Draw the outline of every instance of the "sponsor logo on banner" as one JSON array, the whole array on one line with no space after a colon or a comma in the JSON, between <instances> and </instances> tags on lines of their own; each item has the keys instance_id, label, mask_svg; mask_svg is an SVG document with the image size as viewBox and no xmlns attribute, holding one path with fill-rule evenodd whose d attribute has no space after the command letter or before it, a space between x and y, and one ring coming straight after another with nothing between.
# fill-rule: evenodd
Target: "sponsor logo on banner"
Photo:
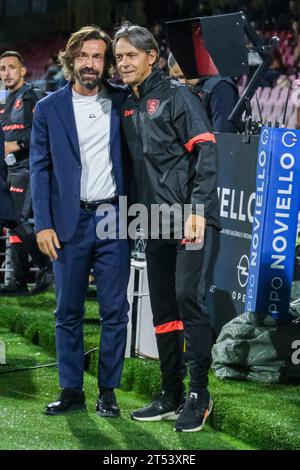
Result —
<instances>
[{"instance_id":1,"label":"sponsor logo on banner","mask_svg":"<svg viewBox=\"0 0 300 470\"><path fill-rule=\"evenodd\" d=\"M266 128L262 130L258 155L256 183L256 199L252 229L252 234L249 277L246 300L246 310L263 316L269 314L279 321L287 321L289 317L289 304L295 252L295 243L300 195L300 149L299 142L300 132L291 130L272 128Z\"/></svg>"},{"instance_id":2,"label":"sponsor logo on banner","mask_svg":"<svg viewBox=\"0 0 300 470\"><path fill-rule=\"evenodd\" d=\"M238 280L240 287L244 288L247 284L249 275L249 259L247 255L243 255L241 258L237 267L238 276Z\"/></svg>"},{"instance_id":3,"label":"sponsor logo on banner","mask_svg":"<svg viewBox=\"0 0 300 470\"><path fill-rule=\"evenodd\" d=\"M220 216L227 219L234 220L241 222L248 221L252 224L253 222L253 217L255 196L255 192L251 193L247 198L245 195L245 191L223 187L219 187L217 188L220 207Z\"/></svg>"}]
</instances>

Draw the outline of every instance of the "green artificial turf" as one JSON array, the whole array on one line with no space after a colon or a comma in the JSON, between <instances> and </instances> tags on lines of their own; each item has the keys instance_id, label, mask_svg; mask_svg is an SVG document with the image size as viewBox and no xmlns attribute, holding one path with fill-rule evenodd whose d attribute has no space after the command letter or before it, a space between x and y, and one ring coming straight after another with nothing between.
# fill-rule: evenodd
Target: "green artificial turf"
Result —
<instances>
[{"instance_id":1,"label":"green artificial turf","mask_svg":"<svg viewBox=\"0 0 300 470\"><path fill-rule=\"evenodd\" d=\"M270 384L230 381L220 381L211 372L210 377L210 390L213 396L215 404L211 422L214 429L226 433L251 446L264 449L300 449L300 386ZM39 344L44 350L53 356L55 349L55 339L53 311L55 307L54 293L48 293L36 297L24 298L0 299L0 325L7 327L11 330L22 335L35 344ZM158 361L138 359L127 359L125 365L122 382L122 389L136 394L135 399L141 398L144 402L160 391L160 375ZM87 323L85 327L85 350L99 345L99 329L98 325ZM98 307L96 302L88 301L86 317L89 321L98 318ZM95 376L97 368L97 354L93 353L91 358L89 370ZM94 380L87 375L88 380Z\"/></svg>"},{"instance_id":2,"label":"green artificial turf","mask_svg":"<svg viewBox=\"0 0 300 470\"><path fill-rule=\"evenodd\" d=\"M136 450L140 449L149 450L178 450L215 449L222 450L252 448L220 432L213 431L208 422L202 432L190 434L177 433L173 431L173 422L149 423L137 423L130 418L130 411L144 404L142 398L134 392L118 390L117 395L118 401L122 410L122 416L117 419L105 419L98 416L95 412L95 403L97 395L97 379L89 373L85 375L85 387L88 409L65 416L45 416L42 411L47 403L57 398L57 368L50 368L10 374L0 375L0 395L1 399L0 416L1 437L0 450L32 449L51 450L81 449L88 450L114 450L119 449ZM44 351L39 346L33 345L27 340L14 333L10 332L2 327L0 331L0 337L7 345L7 366L0 366L0 372L54 361L53 357Z\"/></svg>"},{"instance_id":3,"label":"green artificial turf","mask_svg":"<svg viewBox=\"0 0 300 470\"><path fill-rule=\"evenodd\" d=\"M233 381L222 381L216 378L211 371L209 378L210 383L209 388L214 400L214 411L211 422L214 428L237 438L242 441L259 448L266 449L300 449L300 387L292 385L280 385ZM140 396L149 390L152 395L160 391L160 374L157 360L131 359L126 361L123 375L122 388L127 389L134 389Z\"/></svg>"},{"instance_id":4,"label":"green artificial turf","mask_svg":"<svg viewBox=\"0 0 300 470\"><path fill-rule=\"evenodd\" d=\"M10 330L20 334L34 343L42 346L49 352L55 354L55 321L54 312L56 307L55 296L53 292L48 292L44 294L32 297L12 297L14 298L4 297L0 298L0 325L8 326ZM97 302L93 301L87 301L86 304L85 324L84 328L85 338L85 346L86 350L99 345L99 326L95 323L99 318L99 308Z\"/></svg>"}]
</instances>

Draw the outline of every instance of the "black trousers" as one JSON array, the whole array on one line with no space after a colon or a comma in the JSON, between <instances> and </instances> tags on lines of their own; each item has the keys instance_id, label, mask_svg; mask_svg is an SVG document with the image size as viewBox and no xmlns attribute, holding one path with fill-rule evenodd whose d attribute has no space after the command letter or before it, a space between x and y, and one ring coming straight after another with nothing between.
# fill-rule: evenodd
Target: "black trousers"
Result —
<instances>
[{"instance_id":1,"label":"black trousers","mask_svg":"<svg viewBox=\"0 0 300 470\"><path fill-rule=\"evenodd\" d=\"M190 392L197 392L208 384L208 371L211 364L212 330L209 316L205 303L206 295L211 283L214 260L214 246L218 245L218 231L212 227L206 227L204 246L201 250L188 250L177 240L148 240L146 250L147 267L150 297L162 375L162 386L164 390L173 393L180 393L183 389L184 362L183 351L183 336L186 344L186 360L190 374Z\"/></svg>"},{"instance_id":2,"label":"black trousers","mask_svg":"<svg viewBox=\"0 0 300 470\"><path fill-rule=\"evenodd\" d=\"M30 254L34 264L41 269L45 269L50 263L48 259L39 249L36 240L34 231L28 219L32 217L32 209L29 172L28 168L8 168L8 182L14 202L18 218L16 221L17 226L11 230L11 234L17 236L22 240L23 244L17 243L11 245L12 263L14 274L14 278L23 286L26 282L28 277L29 271L28 253Z\"/></svg>"}]
</instances>

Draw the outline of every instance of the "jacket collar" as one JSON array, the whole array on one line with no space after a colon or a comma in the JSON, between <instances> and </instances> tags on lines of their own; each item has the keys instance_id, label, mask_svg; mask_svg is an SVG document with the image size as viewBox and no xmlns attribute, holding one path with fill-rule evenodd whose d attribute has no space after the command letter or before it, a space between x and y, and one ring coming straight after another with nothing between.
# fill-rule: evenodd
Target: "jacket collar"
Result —
<instances>
[{"instance_id":1,"label":"jacket collar","mask_svg":"<svg viewBox=\"0 0 300 470\"><path fill-rule=\"evenodd\" d=\"M146 94L154 88L155 88L164 81L168 79L169 77L157 67L155 67L151 74L138 86L139 96L140 98L144 95Z\"/></svg>"},{"instance_id":2,"label":"jacket collar","mask_svg":"<svg viewBox=\"0 0 300 470\"><path fill-rule=\"evenodd\" d=\"M28 83L24 82L24 84L19 88L18 89L11 92L8 91L8 93L12 96L16 96L21 93L26 92L24 91L30 88L30 85Z\"/></svg>"}]
</instances>

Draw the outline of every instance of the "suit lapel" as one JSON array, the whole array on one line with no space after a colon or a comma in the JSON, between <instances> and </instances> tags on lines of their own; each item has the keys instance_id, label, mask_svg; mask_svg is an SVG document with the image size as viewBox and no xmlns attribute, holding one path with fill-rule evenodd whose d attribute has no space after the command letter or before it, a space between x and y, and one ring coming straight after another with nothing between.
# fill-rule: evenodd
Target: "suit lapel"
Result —
<instances>
[{"instance_id":1,"label":"suit lapel","mask_svg":"<svg viewBox=\"0 0 300 470\"><path fill-rule=\"evenodd\" d=\"M120 98L121 94L117 93L111 93L112 107L111 115L110 138L110 154L114 172L115 179L118 193L120 196L123 192L122 185L122 174L121 166L122 168L121 157L120 129L120 111L121 105Z\"/></svg>"},{"instance_id":2,"label":"suit lapel","mask_svg":"<svg viewBox=\"0 0 300 470\"><path fill-rule=\"evenodd\" d=\"M72 91L70 83L61 89L61 93L57 95L57 99L54 102L55 108L67 135L68 135L74 150L74 154L80 162L80 152L79 143L74 112L72 100Z\"/></svg>"},{"instance_id":3,"label":"suit lapel","mask_svg":"<svg viewBox=\"0 0 300 470\"><path fill-rule=\"evenodd\" d=\"M119 135L120 125L120 105L117 94L112 93L111 95L112 105L111 119L110 130L110 140L112 144L118 136Z\"/></svg>"}]
</instances>

